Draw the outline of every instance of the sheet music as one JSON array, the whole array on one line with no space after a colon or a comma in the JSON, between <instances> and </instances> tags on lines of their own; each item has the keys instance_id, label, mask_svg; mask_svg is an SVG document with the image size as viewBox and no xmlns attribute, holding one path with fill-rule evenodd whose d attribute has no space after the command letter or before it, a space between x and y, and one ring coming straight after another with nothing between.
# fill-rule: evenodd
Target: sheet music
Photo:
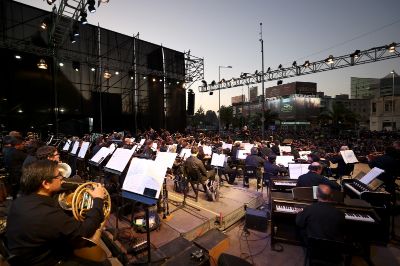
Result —
<instances>
[{"instance_id":1,"label":"sheet music","mask_svg":"<svg viewBox=\"0 0 400 266\"><path fill-rule=\"evenodd\" d=\"M183 158L184 160L189 157L191 156L191 149L182 149L180 153L180 158Z\"/></svg>"},{"instance_id":2,"label":"sheet music","mask_svg":"<svg viewBox=\"0 0 400 266\"><path fill-rule=\"evenodd\" d=\"M203 150L205 155L209 155L210 157L212 154L212 150L211 146L203 146Z\"/></svg>"},{"instance_id":3,"label":"sheet music","mask_svg":"<svg viewBox=\"0 0 400 266\"><path fill-rule=\"evenodd\" d=\"M307 160L308 160L308 156L306 155L311 154L311 151L299 151L299 153L300 159Z\"/></svg>"},{"instance_id":4,"label":"sheet music","mask_svg":"<svg viewBox=\"0 0 400 266\"><path fill-rule=\"evenodd\" d=\"M177 148L177 144L171 144L173 145L169 145L167 151L167 152L174 153L175 153Z\"/></svg>"},{"instance_id":5,"label":"sheet music","mask_svg":"<svg viewBox=\"0 0 400 266\"><path fill-rule=\"evenodd\" d=\"M90 144L90 142L83 142L81 146L81 148L78 154L78 158L82 158L82 160L85 156Z\"/></svg>"},{"instance_id":6,"label":"sheet music","mask_svg":"<svg viewBox=\"0 0 400 266\"><path fill-rule=\"evenodd\" d=\"M111 169L121 172L123 172L127 164L132 156L134 152L130 149L117 148L116 150L108 162L105 167Z\"/></svg>"},{"instance_id":7,"label":"sheet music","mask_svg":"<svg viewBox=\"0 0 400 266\"><path fill-rule=\"evenodd\" d=\"M122 189L128 191L135 193L153 198L158 198L163 184L166 171L166 167L158 164L155 161L137 158L133 158L127 173Z\"/></svg>"},{"instance_id":8,"label":"sheet music","mask_svg":"<svg viewBox=\"0 0 400 266\"><path fill-rule=\"evenodd\" d=\"M224 154L220 154L214 153L212 154L211 165L214 166L223 167L224 165L224 161L225 163L226 155Z\"/></svg>"},{"instance_id":9,"label":"sheet music","mask_svg":"<svg viewBox=\"0 0 400 266\"><path fill-rule=\"evenodd\" d=\"M358 160L355 155L353 151L354 150L347 150L343 151L340 151L341 154L343 159L346 164L351 163L357 163L358 161Z\"/></svg>"},{"instance_id":10,"label":"sheet music","mask_svg":"<svg viewBox=\"0 0 400 266\"><path fill-rule=\"evenodd\" d=\"M242 159L245 160L250 152L249 152L245 150L237 150L237 157L238 159Z\"/></svg>"},{"instance_id":11,"label":"sheet music","mask_svg":"<svg viewBox=\"0 0 400 266\"><path fill-rule=\"evenodd\" d=\"M384 170L377 167L375 167L369 171L365 176L360 179L360 183L361 182L366 185L370 184L374 179L384 172Z\"/></svg>"},{"instance_id":12,"label":"sheet music","mask_svg":"<svg viewBox=\"0 0 400 266\"><path fill-rule=\"evenodd\" d=\"M244 149L247 153L251 153L251 149L254 145L250 143L242 143L243 147L244 145Z\"/></svg>"},{"instance_id":13,"label":"sheet music","mask_svg":"<svg viewBox=\"0 0 400 266\"><path fill-rule=\"evenodd\" d=\"M177 156L177 153L161 152L159 152L156 157L155 162L158 164L160 164L166 167L172 168L173 165Z\"/></svg>"},{"instance_id":14,"label":"sheet music","mask_svg":"<svg viewBox=\"0 0 400 266\"><path fill-rule=\"evenodd\" d=\"M294 156L277 156L276 159L276 164L281 164L286 167L288 167L288 164L294 161Z\"/></svg>"},{"instance_id":15,"label":"sheet music","mask_svg":"<svg viewBox=\"0 0 400 266\"><path fill-rule=\"evenodd\" d=\"M141 139L139 145L140 146L142 146L144 144L145 140L146 139Z\"/></svg>"},{"instance_id":16,"label":"sheet music","mask_svg":"<svg viewBox=\"0 0 400 266\"><path fill-rule=\"evenodd\" d=\"M134 146L130 149L134 152L137 150L138 146L139 145L136 145Z\"/></svg>"},{"instance_id":17,"label":"sheet music","mask_svg":"<svg viewBox=\"0 0 400 266\"><path fill-rule=\"evenodd\" d=\"M234 145L231 144L223 143L222 148L223 149L227 149L232 150L232 146Z\"/></svg>"},{"instance_id":18,"label":"sheet music","mask_svg":"<svg viewBox=\"0 0 400 266\"><path fill-rule=\"evenodd\" d=\"M106 147L103 147L89 160L98 164L100 164L110 153L110 149Z\"/></svg>"},{"instance_id":19,"label":"sheet music","mask_svg":"<svg viewBox=\"0 0 400 266\"><path fill-rule=\"evenodd\" d=\"M74 143L73 147L71 151L71 154L75 155L76 154L79 147L79 140L76 140Z\"/></svg>"},{"instance_id":20,"label":"sheet music","mask_svg":"<svg viewBox=\"0 0 400 266\"><path fill-rule=\"evenodd\" d=\"M153 141L151 149L154 151L158 150L157 149L157 144L158 143L154 142Z\"/></svg>"},{"instance_id":21,"label":"sheet music","mask_svg":"<svg viewBox=\"0 0 400 266\"><path fill-rule=\"evenodd\" d=\"M115 150L117 147L117 145L113 143L111 143L108 149L109 149L109 154L112 154Z\"/></svg>"},{"instance_id":22,"label":"sheet music","mask_svg":"<svg viewBox=\"0 0 400 266\"><path fill-rule=\"evenodd\" d=\"M284 151L286 153L290 153L291 151L291 146L279 146L280 154L281 155L283 155Z\"/></svg>"},{"instance_id":23,"label":"sheet music","mask_svg":"<svg viewBox=\"0 0 400 266\"><path fill-rule=\"evenodd\" d=\"M288 166L290 179L298 179L299 176L304 174L308 172L309 171L308 168L310 164L297 164L289 163Z\"/></svg>"},{"instance_id":24,"label":"sheet music","mask_svg":"<svg viewBox=\"0 0 400 266\"><path fill-rule=\"evenodd\" d=\"M72 142L71 140L67 140L67 141L64 146L63 149L63 151L68 151Z\"/></svg>"}]
</instances>

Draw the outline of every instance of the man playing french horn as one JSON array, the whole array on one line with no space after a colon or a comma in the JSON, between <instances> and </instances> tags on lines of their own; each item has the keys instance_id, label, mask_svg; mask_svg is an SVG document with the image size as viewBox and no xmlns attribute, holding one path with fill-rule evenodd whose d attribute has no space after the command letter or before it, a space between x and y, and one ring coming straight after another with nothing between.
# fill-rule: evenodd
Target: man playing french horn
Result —
<instances>
[{"instance_id":1,"label":"man playing french horn","mask_svg":"<svg viewBox=\"0 0 400 266\"><path fill-rule=\"evenodd\" d=\"M106 191L100 184L96 183L88 191L93 200L93 207L86 213L86 217L83 221L79 221L68 215L58 206L58 202L54 199L53 194L60 190L63 177L57 162L48 160L38 160L23 169L23 174L21 180L21 190L23 195L14 201L8 215L6 234L7 245L14 258L10 260L10 264L19 265L110 265L108 261L97 263L92 262L73 256L73 246L71 243L82 237L90 238L100 226L104 219L103 206L103 201Z\"/></svg>"}]
</instances>

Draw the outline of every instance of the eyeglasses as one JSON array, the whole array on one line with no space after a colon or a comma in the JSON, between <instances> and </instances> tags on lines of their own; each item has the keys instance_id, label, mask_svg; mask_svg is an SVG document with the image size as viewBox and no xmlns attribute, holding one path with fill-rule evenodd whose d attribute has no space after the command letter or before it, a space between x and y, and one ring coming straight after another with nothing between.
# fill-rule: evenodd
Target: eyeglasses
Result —
<instances>
[{"instance_id":1,"label":"eyeglasses","mask_svg":"<svg viewBox=\"0 0 400 266\"><path fill-rule=\"evenodd\" d=\"M53 177L53 179L63 179L64 177L60 172L58 175Z\"/></svg>"},{"instance_id":2,"label":"eyeglasses","mask_svg":"<svg viewBox=\"0 0 400 266\"><path fill-rule=\"evenodd\" d=\"M61 154L57 153L52 155L53 157L58 156Z\"/></svg>"}]
</instances>

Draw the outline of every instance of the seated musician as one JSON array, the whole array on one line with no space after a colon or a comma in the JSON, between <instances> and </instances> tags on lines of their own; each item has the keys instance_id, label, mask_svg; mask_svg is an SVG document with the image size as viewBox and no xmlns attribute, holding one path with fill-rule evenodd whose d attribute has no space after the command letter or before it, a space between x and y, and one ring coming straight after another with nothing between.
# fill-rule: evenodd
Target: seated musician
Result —
<instances>
[{"instance_id":1,"label":"seated musician","mask_svg":"<svg viewBox=\"0 0 400 266\"><path fill-rule=\"evenodd\" d=\"M6 236L7 246L11 253L17 261L17 265L88 265L86 260L78 258L72 256L72 247L70 242L81 237L91 237L99 227L104 218L103 209L103 199L105 195L104 189L99 183L93 190L87 192L93 197L93 207L88 211L86 219L82 222L76 220L72 217L68 216L58 205L52 195L61 189L62 177L59 171L57 162L48 160L37 160L23 169L23 175L21 179L21 189L24 195L16 199L13 203L9 212L7 221ZM97 265L90 261L91 265Z\"/></svg>"},{"instance_id":2,"label":"seated musician","mask_svg":"<svg viewBox=\"0 0 400 266\"><path fill-rule=\"evenodd\" d=\"M251 147L251 154L246 157L245 161L245 165L246 167L248 166L257 168L256 174L257 180L257 188L261 188L261 183L260 185L261 177L261 169L259 168L263 167L265 160L258 155L258 149L257 147L253 147L252 149ZM243 186L248 188L249 186L249 182L248 178L246 178L243 183Z\"/></svg>"},{"instance_id":3,"label":"seated musician","mask_svg":"<svg viewBox=\"0 0 400 266\"><path fill-rule=\"evenodd\" d=\"M49 160L53 161L60 162L60 155L55 147L51 146L43 146L39 148L38 148L36 152L36 156L38 160Z\"/></svg>"},{"instance_id":4,"label":"seated musician","mask_svg":"<svg viewBox=\"0 0 400 266\"><path fill-rule=\"evenodd\" d=\"M323 169L322 165L318 162L314 162L308 167L309 171L309 172L305 174L299 176L296 187L308 187L317 186L321 184L324 184L329 186L333 189L339 190L342 188L336 182L332 181L325 177L321 175Z\"/></svg>"},{"instance_id":5,"label":"seated musician","mask_svg":"<svg viewBox=\"0 0 400 266\"><path fill-rule=\"evenodd\" d=\"M276 157L274 154L270 154L264 164L264 174L265 180L263 180L263 185L266 186L266 181L270 179L271 177L275 177L279 175L280 174L284 174L288 172L286 168L284 166L278 165L276 163Z\"/></svg>"},{"instance_id":6,"label":"seated musician","mask_svg":"<svg viewBox=\"0 0 400 266\"><path fill-rule=\"evenodd\" d=\"M191 149L191 156L189 156L186 160L184 164L184 168L186 173L188 176L193 178L197 177L197 173L201 174L200 175L200 180L198 180L203 186L206 191L207 187L205 185L207 180L213 180L215 177L215 170L213 170L207 171L202 161L197 158L198 148L197 146L193 146Z\"/></svg>"},{"instance_id":7,"label":"seated musician","mask_svg":"<svg viewBox=\"0 0 400 266\"><path fill-rule=\"evenodd\" d=\"M339 153L333 156L329 157L329 161L334 164L337 164L336 173L336 178L340 178L343 176L347 176L351 174L351 173L354 169L354 165L355 164L351 163L346 164L340 152ZM341 146L340 151L350 150L348 146Z\"/></svg>"},{"instance_id":8,"label":"seated musician","mask_svg":"<svg viewBox=\"0 0 400 266\"><path fill-rule=\"evenodd\" d=\"M332 194L331 188L328 185L322 184L318 186L317 193L318 202L304 208L302 212L298 213L296 219L296 225L300 228L303 239L306 243L308 237L338 241L344 242L345 216L343 212L337 209L331 204Z\"/></svg>"}]
</instances>

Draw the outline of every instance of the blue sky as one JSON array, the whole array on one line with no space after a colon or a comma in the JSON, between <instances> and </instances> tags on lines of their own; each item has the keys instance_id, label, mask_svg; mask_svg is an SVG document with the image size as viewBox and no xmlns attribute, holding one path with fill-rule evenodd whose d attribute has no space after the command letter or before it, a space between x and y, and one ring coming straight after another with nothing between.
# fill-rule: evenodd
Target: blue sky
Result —
<instances>
[{"instance_id":1,"label":"blue sky","mask_svg":"<svg viewBox=\"0 0 400 266\"><path fill-rule=\"evenodd\" d=\"M261 71L261 53L259 38L259 22L263 23L264 54L265 68L276 69L278 65L289 66L295 59L299 63L324 59L330 54L337 56L351 53L357 49L362 50L395 42L400 42L400 0L394 0L238 0L110 0L109 4L101 4L96 13L87 15L89 23L132 36L139 31L141 39L180 51L186 51L190 49L192 54L205 59L205 79L209 82L218 79L218 66L232 65L233 69L221 69L221 78L228 79L239 76L241 72L253 73L256 69ZM400 74L400 58L390 60L283 80L286 83L296 81L305 81L316 82L319 90L328 95L350 93L350 76L380 78L386 75L393 69ZM218 94L198 93L198 83L192 86L196 94L196 111L200 105L207 109L218 110ZM221 90L221 105L230 105L231 97L242 94L242 87ZM22 0L18 1L43 9L52 10L45 0ZM265 83L266 87L277 85L275 81ZM261 95L261 83L257 92ZM247 86L243 90L247 95ZM56 5L61 1L57 0Z\"/></svg>"}]
</instances>

